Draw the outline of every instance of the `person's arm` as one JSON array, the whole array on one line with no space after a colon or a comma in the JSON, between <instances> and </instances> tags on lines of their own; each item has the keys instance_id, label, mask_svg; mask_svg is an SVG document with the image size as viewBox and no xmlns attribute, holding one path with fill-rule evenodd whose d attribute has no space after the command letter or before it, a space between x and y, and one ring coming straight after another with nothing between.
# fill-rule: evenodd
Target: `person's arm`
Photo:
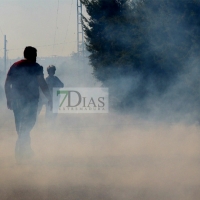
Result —
<instances>
[{"instance_id":1,"label":"person's arm","mask_svg":"<svg viewBox=\"0 0 200 200\"><path fill-rule=\"evenodd\" d=\"M52 97L49 90L48 86L45 80L43 75L39 75L38 78L38 82L41 89L44 94L48 100L50 106L52 109Z\"/></svg>"},{"instance_id":2,"label":"person's arm","mask_svg":"<svg viewBox=\"0 0 200 200\"><path fill-rule=\"evenodd\" d=\"M5 91L7 102L7 108L11 110L12 110L12 102L11 104L12 100L11 87L12 83L11 85L11 77L9 76L7 76L5 83L5 87L4 85Z\"/></svg>"},{"instance_id":3,"label":"person's arm","mask_svg":"<svg viewBox=\"0 0 200 200\"><path fill-rule=\"evenodd\" d=\"M57 81L56 86L62 88L64 87L64 85L57 76L55 76L56 80Z\"/></svg>"}]
</instances>

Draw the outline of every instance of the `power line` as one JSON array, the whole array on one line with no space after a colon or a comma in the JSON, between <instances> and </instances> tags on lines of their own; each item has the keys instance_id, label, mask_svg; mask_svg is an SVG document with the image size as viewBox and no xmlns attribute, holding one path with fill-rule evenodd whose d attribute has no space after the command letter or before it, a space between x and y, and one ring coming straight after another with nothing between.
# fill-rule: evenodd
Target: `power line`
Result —
<instances>
[{"instance_id":1,"label":"power line","mask_svg":"<svg viewBox=\"0 0 200 200\"><path fill-rule=\"evenodd\" d=\"M61 53L62 55L64 48L64 44L66 41L66 40L68 33L69 25L71 17L72 8L73 2L74 0L71 1L70 12L68 20L67 27L67 28L64 40L63 47ZM58 59L58 56L57 58L55 63L57 63Z\"/></svg>"},{"instance_id":2,"label":"power line","mask_svg":"<svg viewBox=\"0 0 200 200\"><path fill-rule=\"evenodd\" d=\"M59 4L59 0L58 1L57 8L56 21L56 25L54 37L54 43L55 44L56 37L57 29L58 28L57 25L58 18ZM54 45L53 44L52 56L54 52Z\"/></svg>"},{"instance_id":3,"label":"power line","mask_svg":"<svg viewBox=\"0 0 200 200\"><path fill-rule=\"evenodd\" d=\"M50 44L37 46L33 46L36 48L47 47L56 46L65 44L63 43L58 43L56 44ZM20 50L24 48L16 48L14 49L9 49L8 51ZM66 44L71 43L76 43L76 41L71 41L73 42L66 42ZM1 48L0 50L2 50Z\"/></svg>"}]
</instances>

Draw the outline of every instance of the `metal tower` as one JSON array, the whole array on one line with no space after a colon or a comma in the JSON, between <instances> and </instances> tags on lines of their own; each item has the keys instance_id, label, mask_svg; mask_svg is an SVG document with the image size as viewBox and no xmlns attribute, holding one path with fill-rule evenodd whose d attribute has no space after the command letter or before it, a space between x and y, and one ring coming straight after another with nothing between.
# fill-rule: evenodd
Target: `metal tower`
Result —
<instances>
[{"instance_id":1,"label":"metal tower","mask_svg":"<svg viewBox=\"0 0 200 200\"><path fill-rule=\"evenodd\" d=\"M80 0L77 0L77 52L79 56L83 56L84 54L84 34L83 30L82 17L82 2L81 4Z\"/></svg>"},{"instance_id":2,"label":"metal tower","mask_svg":"<svg viewBox=\"0 0 200 200\"><path fill-rule=\"evenodd\" d=\"M6 71L7 59L7 44L6 35L4 35L4 71L6 75Z\"/></svg>"}]
</instances>

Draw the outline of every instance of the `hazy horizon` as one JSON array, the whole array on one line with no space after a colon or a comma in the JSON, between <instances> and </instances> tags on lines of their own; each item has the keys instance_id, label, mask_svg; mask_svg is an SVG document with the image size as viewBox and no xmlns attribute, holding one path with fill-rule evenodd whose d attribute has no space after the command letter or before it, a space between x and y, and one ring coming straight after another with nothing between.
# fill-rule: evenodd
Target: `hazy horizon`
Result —
<instances>
[{"instance_id":1,"label":"hazy horizon","mask_svg":"<svg viewBox=\"0 0 200 200\"><path fill-rule=\"evenodd\" d=\"M47 1L45 0L37 0L30 3L24 0L2 0L0 3L0 11L1 15L0 24L0 56L3 57L4 39L4 35L6 35L7 39L8 58L14 58L21 57L23 50L25 46L33 46L37 48L39 57L43 57L56 55L61 56L67 56L76 51L77 44L76 43L77 38L76 29L77 25L76 4L76 0L62 0L58 1L52 0Z\"/></svg>"}]
</instances>

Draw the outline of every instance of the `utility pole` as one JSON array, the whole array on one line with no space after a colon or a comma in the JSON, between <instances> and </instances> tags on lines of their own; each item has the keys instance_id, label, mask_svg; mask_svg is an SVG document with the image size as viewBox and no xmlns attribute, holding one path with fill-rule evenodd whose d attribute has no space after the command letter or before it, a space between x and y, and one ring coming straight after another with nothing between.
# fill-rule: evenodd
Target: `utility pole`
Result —
<instances>
[{"instance_id":1,"label":"utility pole","mask_svg":"<svg viewBox=\"0 0 200 200\"><path fill-rule=\"evenodd\" d=\"M82 2L81 4L80 0L77 0L77 50L78 56L84 56L84 34L83 30L82 17Z\"/></svg>"},{"instance_id":2,"label":"utility pole","mask_svg":"<svg viewBox=\"0 0 200 200\"><path fill-rule=\"evenodd\" d=\"M6 35L4 35L4 71L6 75L6 64L7 58L6 60L7 53L7 49L6 45L7 45Z\"/></svg>"}]
</instances>

